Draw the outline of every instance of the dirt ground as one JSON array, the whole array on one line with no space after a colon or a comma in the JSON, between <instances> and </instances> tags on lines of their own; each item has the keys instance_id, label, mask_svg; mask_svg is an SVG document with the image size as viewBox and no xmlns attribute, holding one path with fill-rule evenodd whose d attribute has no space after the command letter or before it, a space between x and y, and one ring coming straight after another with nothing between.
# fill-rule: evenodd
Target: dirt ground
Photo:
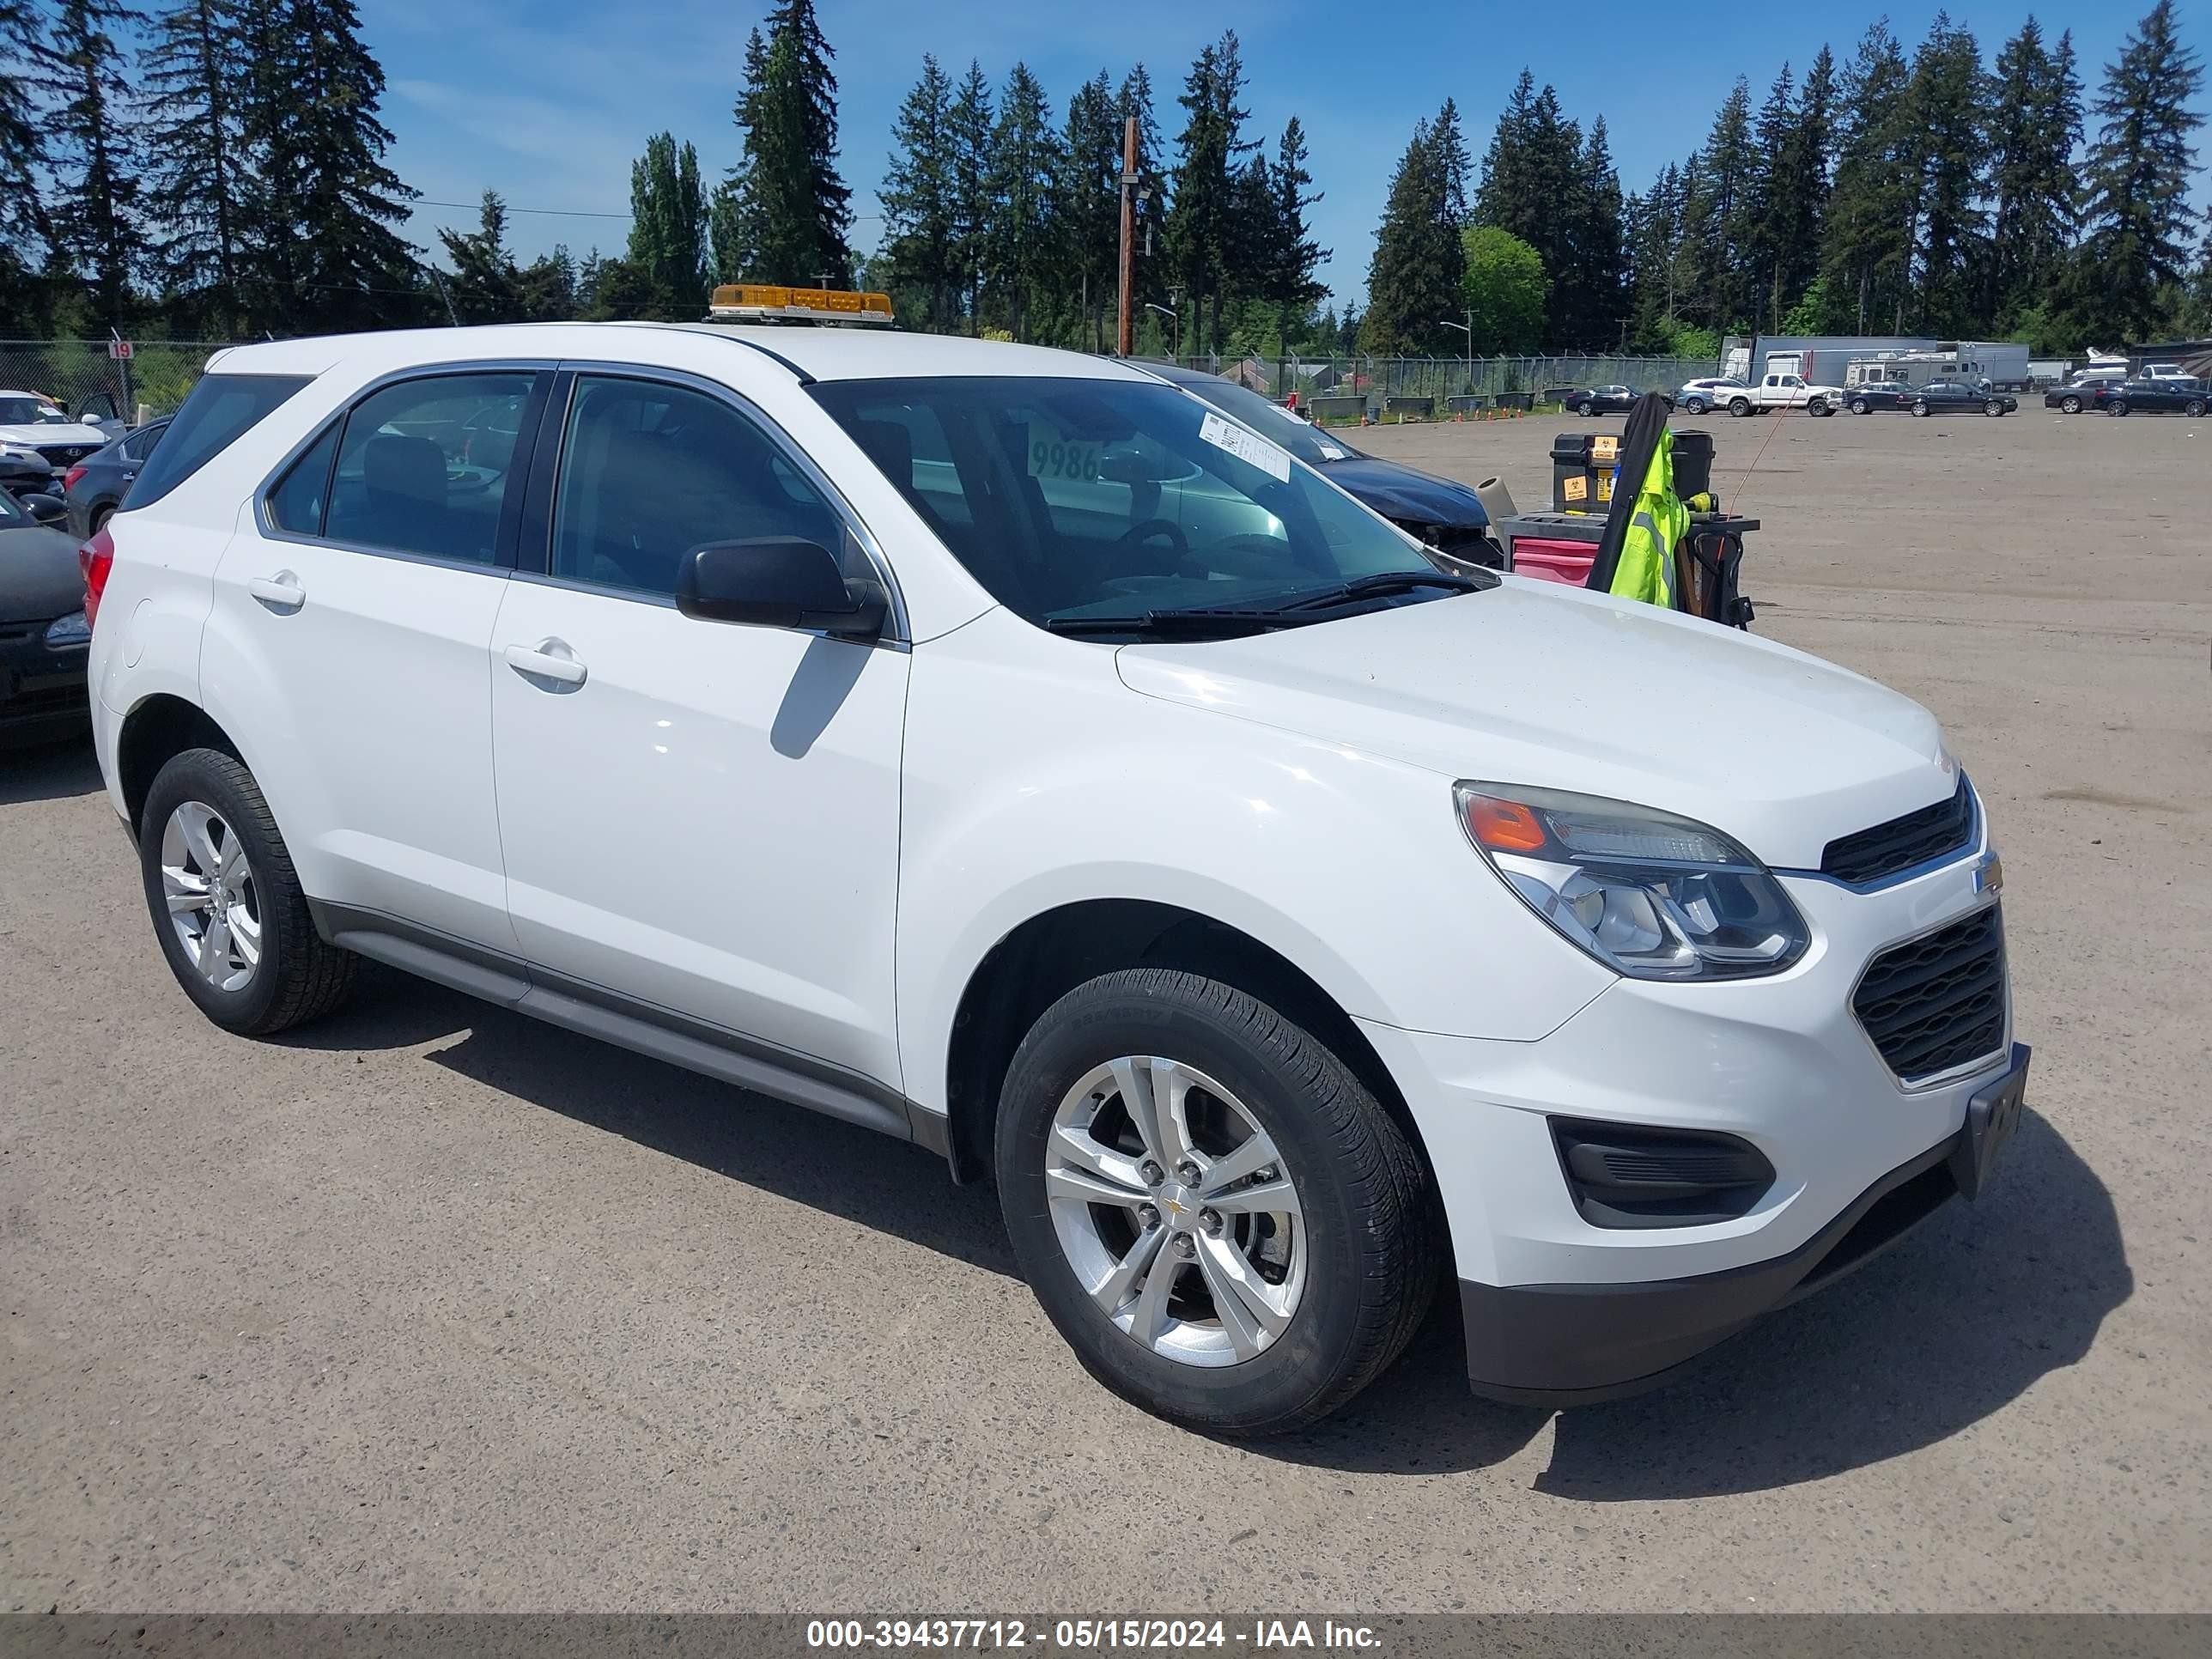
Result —
<instances>
[{"instance_id":1,"label":"dirt ground","mask_svg":"<svg viewBox=\"0 0 2212 1659\"><path fill-rule=\"evenodd\" d=\"M2019 1034L2037 1048L2030 1116L1983 1203L1954 1207L1866 1272L1754 1328L1662 1393L1557 1417L1468 1398L1448 1311L1351 1411L1301 1439L1243 1449L1193 1438L1129 1410L1089 1382L1015 1279L988 1192L951 1188L930 1156L380 973L340 1018L270 1044L222 1037L173 988L151 943L129 854L81 750L0 763L0 1609L776 1608L819 1613L1517 1609L2199 1610L2212 1605L2212 1133L2204 1108L2212 996L2212 423L2052 416L2031 408L2011 418L1712 420L1723 494L1762 521L1746 570L1761 631L1883 678L1935 708L1987 800L2005 857ZM1470 480L1500 474L1528 507L1548 496L1551 420L1372 430L1366 447Z\"/></svg>"}]
</instances>

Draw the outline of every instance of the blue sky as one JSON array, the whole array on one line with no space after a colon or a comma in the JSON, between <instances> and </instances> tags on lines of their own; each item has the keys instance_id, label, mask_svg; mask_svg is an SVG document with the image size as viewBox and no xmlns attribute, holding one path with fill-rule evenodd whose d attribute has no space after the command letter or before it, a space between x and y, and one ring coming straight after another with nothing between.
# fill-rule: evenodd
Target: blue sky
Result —
<instances>
[{"instance_id":1,"label":"blue sky","mask_svg":"<svg viewBox=\"0 0 2212 1659\"><path fill-rule=\"evenodd\" d=\"M1757 101L1785 58L1800 72L1825 40L1841 63L1879 9L1712 0L1645 7L1593 0L1532 6L1412 0L1377 7L1340 0L1218 0L1207 7L1145 0L1041 7L991 0L818 0L840 81L843 171L855 191L855 245L871 248L880 230L876 198L896 106L930 51L955 75L975 56L996 84L1018 58L1038 74L1061 113L1069 92L1104 65L1118 78L1139 57L1151 67L1169 144L1181 124L1172 100L1197 48L1230 27L1238 31L1250 76L1251 132L1273 139L1293 112L1308 129L1322 202L1313 212L1320 240L1335 256L1322 273L1340 298L1360 296L1387 179L1415 120L1455 96L1478 157L1521 67L1556 85L1571 117L1605 115L1625 188L1633 191L1701 142L1732 77L1747 74ZM574 217L517 213L512 239L526 257L560 242L617 251L626 237L629 168L649 133L666 129L695 143L710 180L736 159L738 137L730 118L746 33L766 9L755 0L653 0L612 10L601 0L363 0L364 27L389 76L383 118L397 136L392 162L430 201L472 204L490 186L516 208L578 210ZM2032 8L2051 35L2073 28L2090 90L2148 0L2048 0ZM1991 6L1970 1L1950 8L1992 58L2032 7L2022 0ZM2212 63L2212 0L2183 0L2182 36ZM434 250L435 227L473 225L474 208L422 205L411 237ZM1891 25L1909 46L1924 33L1936 5L1891 4ZM1631 61L1616 55L1623 40L1641 43ZM2212 130L2199 155L2212 161Z\"/></svg>"}]
</instances>

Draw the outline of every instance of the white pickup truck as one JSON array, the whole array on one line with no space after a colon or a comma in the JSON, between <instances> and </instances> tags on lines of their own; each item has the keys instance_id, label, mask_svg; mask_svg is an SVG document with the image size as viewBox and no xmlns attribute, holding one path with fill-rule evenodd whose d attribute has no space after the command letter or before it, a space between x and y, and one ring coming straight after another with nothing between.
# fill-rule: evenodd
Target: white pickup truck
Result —
<instances>
[{"instance_id":1,"label":"white pickup truck","mask_svg":"<svg viewBox=\"0 0 2212 1659\"><path fill-rule=\"evenodd\" d=\"M1813 416L1832 416L1846 401L1846 394L1841 387L1809 383L1796 373L1769 373L1755 384L1730 393L1726 406L1731 415L1740 416L1776 410L1802 408Z\"/></svg>"}]
</instances>

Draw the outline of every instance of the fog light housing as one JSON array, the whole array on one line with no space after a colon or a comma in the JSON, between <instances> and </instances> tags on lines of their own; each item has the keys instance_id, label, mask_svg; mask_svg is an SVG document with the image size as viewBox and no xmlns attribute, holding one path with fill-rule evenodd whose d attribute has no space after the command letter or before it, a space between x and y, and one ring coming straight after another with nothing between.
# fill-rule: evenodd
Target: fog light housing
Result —
<instances>
[{"instance_id":1,"label":"fog light housing","mask_svg":"<svg viewBox=\"0 0 2212 1659\"><path fill-rule=\"evenodd\" d=\"M1695 1226L1732 1220L1748 1213L1773 1185L1776 1172L1764 1153L1741 1137L1712 1131L1661 1128L1554 1116L1548 1121L1570 1193L1583 1219L1595 1226L1620 1229Z\"/></svg>"}]
</instances>

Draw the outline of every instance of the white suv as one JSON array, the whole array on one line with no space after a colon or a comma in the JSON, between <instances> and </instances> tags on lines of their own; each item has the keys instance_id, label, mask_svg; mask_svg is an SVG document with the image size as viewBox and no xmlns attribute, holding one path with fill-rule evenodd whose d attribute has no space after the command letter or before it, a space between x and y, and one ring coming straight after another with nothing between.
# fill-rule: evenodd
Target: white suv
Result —
<instances>
[{"instance_id":1,"label":"white suv","mask_svg":"<svg viewBox=\"0 0 2212 1659\"><path fill-rule=\"evenodd\" d=\"M2018 1117L2027 1052L2013 1042L1994 859L1978 804L1924 710L1850 672L1705 622L1554 585L1453 572L1264 436L1132 367L1026 347L829 331L565 325L267 343L218 354L117 516L84 551L100 765L138 848L155 936L186 994L226 1029L266 1034L331 1009L367 956L704 1073L934 1147L958 1180L995 1177L1017 1255L1045 1311L1097 1378L1153 1412L1218 1433L1284 1431L1340 1407L1391 1362L1453 1270L1475 1387L1500 1397L1570 1402L1636 1387L1867 1256L1983 1175Z\"/></svg>"}]
</instances>

